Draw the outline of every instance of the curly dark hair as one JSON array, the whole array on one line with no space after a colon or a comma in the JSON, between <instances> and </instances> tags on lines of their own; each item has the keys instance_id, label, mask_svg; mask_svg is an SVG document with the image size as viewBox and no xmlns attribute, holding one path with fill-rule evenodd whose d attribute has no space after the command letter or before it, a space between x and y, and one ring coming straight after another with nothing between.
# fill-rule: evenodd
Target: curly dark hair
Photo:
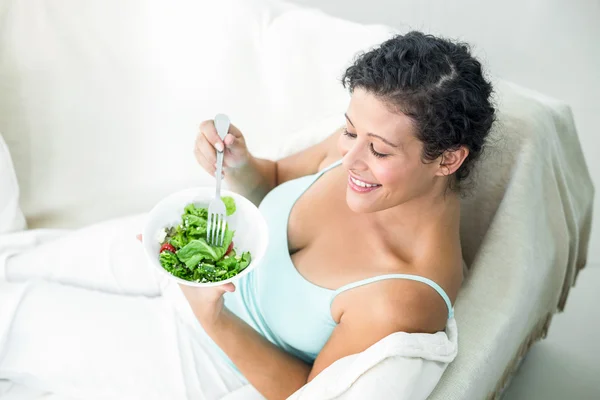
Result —
<instances>
[{"instance_id":1,"label":"curly dark hair","mask_svg":"<svg viewBox=\"0 0 600 400\"><path fill-rule=\"evenodd\" d=\"M417 132L417 138L425 145L422 156L423 162L432 162L446 151L457 149L464 144L469 150L469 154L459 169L454 173L455 179L450 179L450 189L461 189L461 183L470 174L473 164L483 151L484 143L495 119L495 110L491 98L493 90L490 82L484 78L481 63L472 56L469 45L413 31L403 35L397 35L368 52L360 54L343 75L342 84L352 92L359 87L379 97L395 112L401 112L413 119Z\"/></svg>"}]
</instances>

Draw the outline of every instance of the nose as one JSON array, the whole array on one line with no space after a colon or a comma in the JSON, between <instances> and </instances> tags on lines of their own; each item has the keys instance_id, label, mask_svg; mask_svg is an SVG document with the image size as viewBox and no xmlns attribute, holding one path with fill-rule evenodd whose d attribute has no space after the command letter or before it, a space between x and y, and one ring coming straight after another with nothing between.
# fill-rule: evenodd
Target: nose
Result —
<instances>
[{"instance_id":1,"label":"nose","mask_svg":"<svg viewBox=\"0 0 600 400\"><path fill-rule=\"evenodd\" d=\"M353 141L352 140L352 144L346 148L345 154L343 156L342 164L346 170L363 171L367 169L367 164L364 157L368 155L362 150L366 147L358 139Z\"/></svg>"}]
</instances>

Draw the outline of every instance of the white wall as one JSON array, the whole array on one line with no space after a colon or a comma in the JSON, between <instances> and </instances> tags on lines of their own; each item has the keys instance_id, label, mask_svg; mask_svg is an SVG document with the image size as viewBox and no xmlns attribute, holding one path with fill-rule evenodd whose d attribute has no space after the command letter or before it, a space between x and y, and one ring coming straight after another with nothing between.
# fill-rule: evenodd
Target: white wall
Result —
<instances>
[{"instance_id":1,"label":"white wall","mask_svg":"<svg viewBox=\"0 0 600 400\"><path fill-rule=\"evenodd\" d=\"M572 107L582 146L596 189L600 192L600 0L506 0L502 1L470 0L368 0L291 0L295 3L318 8L332 15L359 22L385 24L402 30L415 29L464 40L474 45L476 54L487 64L489 71L495 75L564 101ZM589 264L600 267L600 193L595 197L595 216L592 229L593 233L590 245Z\"/></svg>"}]
</instances>

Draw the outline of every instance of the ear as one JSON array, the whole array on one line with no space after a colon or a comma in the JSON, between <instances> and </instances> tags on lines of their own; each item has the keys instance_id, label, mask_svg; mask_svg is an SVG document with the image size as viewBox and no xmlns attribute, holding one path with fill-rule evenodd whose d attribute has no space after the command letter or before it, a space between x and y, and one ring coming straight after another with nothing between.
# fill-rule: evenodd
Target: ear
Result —
<instances>
[{"instance_id":1,"label":"ear","mask_svg":"<svg viewBox=\"0 0 600 400\"><path fill-rule=\"evenodd\" d=\"M440 157L440 162L438 168L436 172L436 176L448 176L452 174L457 171L469 154L469 150L466 146L462 146L457 149L445 151Z\"/></svg>"}]
</instances>

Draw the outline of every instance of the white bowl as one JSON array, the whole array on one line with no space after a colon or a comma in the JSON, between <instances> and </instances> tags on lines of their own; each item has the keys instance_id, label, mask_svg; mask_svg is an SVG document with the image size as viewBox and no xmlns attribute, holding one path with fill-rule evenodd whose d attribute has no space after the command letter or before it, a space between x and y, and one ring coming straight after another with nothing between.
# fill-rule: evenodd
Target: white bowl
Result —
<instances>
[{"instance_id":1,"label":"white bowl","mask_svg":"<svg viewBox=\"0 0 600 400\"><path fill-rule=\"evenodd\" d=\"M143 230L143 246L150 263L169 277L181 284L198 287L204 287L219 286L229 282L235 281L247 274L259 264L265 253L268 243L268 228L264 218L256 206L246 198L236 193L224 190L220 192L222 196L230 196L235 200L236 212L226 218L230 228L235 231L233 238L235 250L239 254L248 250L251 255L251 261L245 269L233 277L222 281L201 283L188 281L177 277L171 274L163 268L159 261L160 241L160 235L164 228L175 226L179 224L186 205L193 203L198 206L207 207L214 197L215 191L214 187L200 187L187 189L177 192L161 200L150 212L147 217L146 224Z\"/></svg>"}]
</instances>

